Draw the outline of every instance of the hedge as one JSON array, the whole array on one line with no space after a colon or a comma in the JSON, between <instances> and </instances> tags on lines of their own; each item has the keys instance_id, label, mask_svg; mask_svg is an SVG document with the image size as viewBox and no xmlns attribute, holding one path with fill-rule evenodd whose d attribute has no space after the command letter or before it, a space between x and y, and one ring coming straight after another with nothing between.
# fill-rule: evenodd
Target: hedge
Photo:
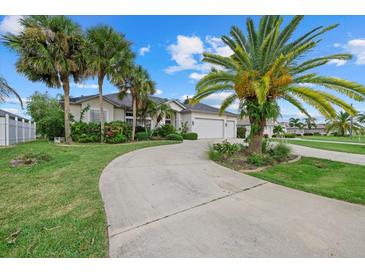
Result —
<instances>
[{"instance_id":1,"label":"hedge","mask_svg":"<svg viewBox=\"0 0 365 274\"><path fill-rule=\"evenodd\" d=\"M177 134L170 134L165 137L169 140L174 140L183 141L183 137L181 135Z\"/></svg>"},{"instance_id":2,"label":"hedge","mask_svg":"<svg viewBox=\"0 0 365 274\"><path fill-rule=\"evenodd\" d=\"M198 138L198 134L194 132L188 132L190 133L186 133L182 134L183 139L190 140L197 140Z\"/></svg>"},{"instance_id":3,"label":"hedge","mask_svg":"<svg viewBox=\"0 0 365 274\"><path fill-rule=\"evenodd\" d=\"M145 132L138 132L136 133L136 137L137 141L142 141L147 140L149 139L149 135L148 132L144 131Z\"/></svg>"}]
</instances>

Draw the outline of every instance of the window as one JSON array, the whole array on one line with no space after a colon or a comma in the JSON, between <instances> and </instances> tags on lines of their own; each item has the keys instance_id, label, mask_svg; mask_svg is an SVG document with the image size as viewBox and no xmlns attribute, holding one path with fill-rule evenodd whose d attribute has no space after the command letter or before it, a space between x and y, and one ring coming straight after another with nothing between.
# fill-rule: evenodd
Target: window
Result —
<instances>
[{"instance_id":1,"label":"window","mask_svg":"<svg viewBox=\"0 0 365 274\"><path fill-rule=\"evenodd\" d=\"M171 124L171 117L168 115L166 115L165 120L165 124Z\"/></svg>"},{"instance_id":2,"label":"window","mask_svg":"<svg viewBox=\"0 0 365 274\"><path fill-rule=\"evenodd\" d=\"M100 110L98 109L91 109L90 112L90 122L99 123L100 123ZM104 121L106 121L108 117L107 116L107 111L104 110Z\"/></svg>"}]
</instances>

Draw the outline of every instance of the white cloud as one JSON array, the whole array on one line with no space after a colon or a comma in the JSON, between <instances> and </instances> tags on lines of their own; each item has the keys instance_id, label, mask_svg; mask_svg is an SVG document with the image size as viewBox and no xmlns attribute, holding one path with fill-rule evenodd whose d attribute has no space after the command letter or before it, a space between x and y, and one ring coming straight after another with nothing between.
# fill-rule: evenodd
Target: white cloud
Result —
<instances>
[{"instance_id":1,"label":"white cloud","mask_svg":"<svg viewBox=\"0 0 365 274\"><path fill-rule=\"evenodd\" d=\"M5 103L12 104L20 104L19 100L17 99L19 98L12 97L11 98L7 98L5 99ZM26 99L28 98L21 98L21 99L24 105L25 104L26 104L28 100Z\"/></svg>"},{"instance_id":2,"label":"white cloud","mask_svg":"<svg viewBox=\"0 0 365 274\"><path fill-rule=\"evenodd\" d=\"M224 43L220 38L213 36L206 36L205 41L211 46L207 50L214 53L222 56L227 57L233 54L233 51L226 45Z\"/></svg>"},{"instance_id":3,"label":"white cloud","mask_svg":"<svg viewBox=\"0 0 365 274\"><path fill-rule=\"evenodd\" d=\"M190 74L189 77L190 79L198 81L196 80L199 80L205 76L207 74L194 72Z\"/></svg>"},{"instance_id":4,"label":"white cloud","mask_svg":"<svg viewBox=\"0 0 365 274\"><path fill-rule=\"evenodd\" d=\"M14 108L2 108L3 110L9 112L13 114L19 115L20 113L20 111L18 109Z\"/></svg>"},{"instance_id":5,"label":"white cloud","mask_svg":"<svg viewBox=\"0 0 365 274\"><path fill-rule=\"evenodd\" d=\"M338 68L338 66L342 66L346 64L347 62L347 60L334 59L332 60L331 60L327 63L330 64L335 64Z\"/></svg>"},{"instance_id":6,"label":"white cloud","mask_svg":"<svg viewBox=\"0 0 365 274\"><path fill-rule=\"evenodd\" d=\"M150 52L151 47L149 44L148 46L140 48L139 53L140 56L144 56L146 53Z\"/></svg>"},{"instance_id":7,"label":"white cloud","mask_svg":"<svg viewBox=\"0 0 365 274\"><path fill-rule=\"evenodd\" d=\"M159 95L163 93L163 91L159 89L156 89L155 94L155 95Z\"/></svg>"},{"instance_id":8,"label":"white cloud","mask_svg":"<svg viewBox=\"0 0 365 274\"><path fill-rule=\"evenodd\" d=\"M345 47L345 48L349 50L351 54L353 54L356 58L356 64L361 65L365 64L365 39L352 39L354 40L350 40Z\"/></svg>"},{"instance_id":9,"label":"white cloud","mask_svg":"<svg viewBox=\"0 0 365 274\"><path fill-rule=\"evenodd\" d=\"M190 70L199 69L199 64L195 57L198 54L202 54L204 50L203 42L199 37L195 36L190 36L178 35L176 44L172 44L168 46L167 50L171 55L171 60L175 61L177 65L171 66L166 69L166 73L172 73L184 70Z\"/></svg>"},{"instance_id":10,"label":"white cloud","mask_svg":"<svg viewBox=\"0 0 365 274\"><path fill-rule=\"evenodd\" d=\"M71 86L75 86L79 88L86 89L98 89L98 85L97 84L93 84L79 83L72 83Z\"/></svg>"},{"instance_id":11,"label":"white cloud","mask_svg":"<svg viewBox=\"0 0 365 274\"><path fill-rule=\"evenodd\" d=\"M338 43L334 43L333 46L333 47L337 48L341 46L342 45Z\"/></svg>"},{"instance_id":12,"label":"white cloud","mask_svg":"<svg viewBox=\"0 0 365 274\"><path fill-rule=\"evenodd\" d=\"M22 31L22 28L19 22L19 19L23 16L10 15L12 16L5 16L1 22L0 23L0 33L4 34L9 33L17 35L18 34Z\"/></svg>"}]
</instances>

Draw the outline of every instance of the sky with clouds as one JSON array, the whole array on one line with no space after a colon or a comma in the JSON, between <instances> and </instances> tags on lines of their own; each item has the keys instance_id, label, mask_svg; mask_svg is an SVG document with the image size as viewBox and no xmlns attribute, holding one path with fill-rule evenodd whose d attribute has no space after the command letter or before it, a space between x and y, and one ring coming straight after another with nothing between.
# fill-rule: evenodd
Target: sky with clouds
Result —
<instances>
[{"instance_id":1,"label":"sky with clouds","mask_svg":"<svg viewBox=\"0 0 365 274\"><path fill-rule=\"evenodd\" d=\"M132 42L132 47L137 56L136 61L147 69L156 83L158 97L183 99L194 94L196 82L200 79L210 70L212 66L201 61L203 52L213 52L227 57L230 53L230 49L221 42L221 35L229 33L230 27L234 25L244 29L246 16L70 16L84 29L100 24L108 24L126 35L126 38ZM318 26L339 23L339 27L323 36L320 45L309 54L307 58L345 52L353 54L354 58L350 61L334 60L329 64L317 70L320 74L345 78L365 85L365 29L361 27L365 24L365 16L306 16L295 34L294 38ZM7 79L8 83L20 93L21 97L25 99L35 91L47 91L54 96L63 90L51 89L40 83L33 83L15 71L16 55L1 43L0 48L0 74ZM82 83L72 84L71 96L97 94L97 83L95 79L90 79ZM19 16L0 16L0 35L8 32L16 33L21 30L18 23ZM280 102L282 117L285 120L292 116L301 117L297 109L284 102ZM20 114L25 114L14 98L10 98L5 104L0 104L0 108ZM218 93L202 101L210 105L218 107L222 101L230 93ZM116 92L116 88L106 81L104 88L105 94ZM365 111L365 103L353 102L358 110ZM309 107L309 112L315 116L320 115L313 109ZM232 106L231 111L237 111L238 103ZM284 16L284 23L289 21L291 16ZM256 16L252 16L255 22L260 19Z\"/></svg>"}]
</instances>

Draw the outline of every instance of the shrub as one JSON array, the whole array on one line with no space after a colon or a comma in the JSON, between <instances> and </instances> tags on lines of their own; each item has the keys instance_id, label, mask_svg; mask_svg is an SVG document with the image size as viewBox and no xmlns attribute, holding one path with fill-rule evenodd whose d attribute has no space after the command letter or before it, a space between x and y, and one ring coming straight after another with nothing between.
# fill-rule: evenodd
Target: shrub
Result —
<instances>
[{"instance_id":1,"label":"shrub","mask_svg":"<svg viewBox=\"0 0 365 274\"><path fill-rule=\"evenodd\" d=\"M212 147L214 146L210 146L209 148L208 155L209 159L213 160L214 161L218 161L222 159L223 157L223 155L219 152Z\"/></svg>"},{"instance_id":2,"label":"shrub","mask_svg":"<svg viewBox=\"0 0 365 274\"><path fill-rule=\"evenodd\" d=\"M269 138L269 135L268 134L264 134L263 136L265 139Z\"/></svg>"},{"instance_id":3,"label":"shrub","mask_svg":"<svg viewBox=\"0 0 365 274\"><path fill-rule=\"evenodd\" d=\"M321 133L317 132L315 132L314 131L313 136L321 136Z\"/></svg>"},{"instance_id":4,"label":"shrub","mask_svg":"<svg viewBox=\"0 0 365 274\"><path fill-rule=\"evenodd\" d=\"M302 135L307 136L313 136L315 134L313 133L305 133Z\"/></svg>"},{"instance_id":5,"label":"shrub","mask_svg":"<svg viewBox=\"0 0 365 274\"><path fill-rule=\"evenodd\" d=\"M181 126L180 130L182 134L184 134L188 132L188 123L186 120L185 122L181 122Z\"/></svg>"},{"instance_id":6,"label":"shrub","mask_svg":"<svg viewBox=\"0 0 365 274\"><path fill-rule=\"evenodd\" d=\"M232 144L227 141L222 141L224 142L220 143L213 144L212 148L224 156L229 157L231 156L237 152L241 149L241 146L237 144Z\"/></svg>"},{"instance_id":7,"label":"shrub","mask_svg":"<svg viewBox=\"0 0 365 274\"><path fill-rule=\"evenodd\" d=\"M262 152L265 153L269 153L270 149L272 148L272 144L269 139L263 139L262 144Z\"/></svg>"},{"instance_id":8,"label":"shrub","mask_svg":"<svg viewBox=\"0 0 365 274\"><path fill-rule=\"evenodd\" d=\"M183 137L181 135L173 133L174 134L170 134L165 137L169 140L174 140L183 141Z\"/></svg>"},{"instance_id":9,"label":"shrub","mask_svg":"<svg viewBox=\"0 0 365 274\"><path fill-rule=\"evenodd\" d=\"M147 140L149 139L149 135L148 132L144 131L145 132L138 132L136 133L136 137L137 141L142 141Z\"/></svg>"},{"instance_id":10,"label":"shrub","mask_svg":"<svg viewBox=\"0 0 365 274\"><path fill-rule=\"evenodd\" d=\"M297 136L293 133L285 133L284 136L286 138L294 138Z\"/></svg>"},{"instance_id":11,"label":"shrub","mask_svg":"<svg viewBox=\"0 0 365 274\"><path fill-rule=\"evenodd\" d=\"M140 132L146 132L146 128L142 126L136 126L135 132L137 133Z\"/></svg>"},{"instance_id":12,"label":"shrub","mask_svg":"<svg viewBox=\"0 0 365 274\"><path fill-rule=\"evenodd\" d=\"M257 166L263 166L272 163L272 158L271 160L270 156L264 154L252 153L252 154L248 156L247 161L250 164Z\"/></svg>"},{"instance_id":13,"label":"shrub","mask_svg":"<svg viewBox=\"0 0 365 274\"><path fill-rule=\"evenodd\" d=\"M157 129L156 128L155 134L158 136L166 137L167 135L176 133L176 131L173 125L169 124L164 124L166 125L163 125Z\"/></svg>"},{"instance_id":14,"label":"shrub","mask_svg":"<svg viewBox=\"0 0 365 274\"><path fill-rule=\"evenodd\" d=\"M273 159L274 159L277 161L283 161L287 160L292 151L292 150L289 146L285 144L280 142L270 149L269 153Z\"/></svg>"},{"instance_id":15,"label":"shrub","mask_svg":"<svg viewBox=\"0 0 365 274\"><path fill-rule=\"evenodd\" d=\"M237 129L237 138L242 138L242 139L246 138L246 134L247 130L245 127L240 127L238 128Z\"/></svg>"},{"instance_id":16,"label":"shrub","mask_svg":"<svg viewBox=\"0 0 365 274\"><path fill-rule=\"evenodd\" d=\"M273 133L272 138L274 138L278 137L275 133L274 135Z\"/></svg>"},{"instance_id":17,"label":"shrub","mask_svg":"<svg viewBox=\"0 0 365 274\"><path fill-rule=\"evenodd\" d=\"M124 135L120 133L115 134L113 137L111 137L105 138L105 142L108 143L116 144L119 143L123 143L127 141L127 137Z\"/></svg>"},{"instance_id":18,"label":"shrub","mask_svg":"<svg viewBox=\"0 0 365 274\"><path fill-rule=\"evenodd\" d=\"M100 124L94 123L76 122L71 125L71 135L73 140L77 142L87 143L88 142L100 142L100 135L101 137L100 128Z\"/></svg>"},{"instance_id":19,"label":"shrub","mask_svg":"<svg viewBox=\"0 0 365 274\"><path fill-rule=\"evenodd\" d=\"M304 136L302 134L298 133L294 135L297 136L301 136L299 137Z\"/></svg>"},{"instance_id":20,"label":"shrub","mask_svg":"<svg viewBox=\"0 0 365 274\"><path fill-rule=\"evenodd\" d=\"M190 140L197 140L198 138L198 134L194 132L188 132L190 133L186 133L182 134L183 139Z\"/></svg>"}]
</instances>

